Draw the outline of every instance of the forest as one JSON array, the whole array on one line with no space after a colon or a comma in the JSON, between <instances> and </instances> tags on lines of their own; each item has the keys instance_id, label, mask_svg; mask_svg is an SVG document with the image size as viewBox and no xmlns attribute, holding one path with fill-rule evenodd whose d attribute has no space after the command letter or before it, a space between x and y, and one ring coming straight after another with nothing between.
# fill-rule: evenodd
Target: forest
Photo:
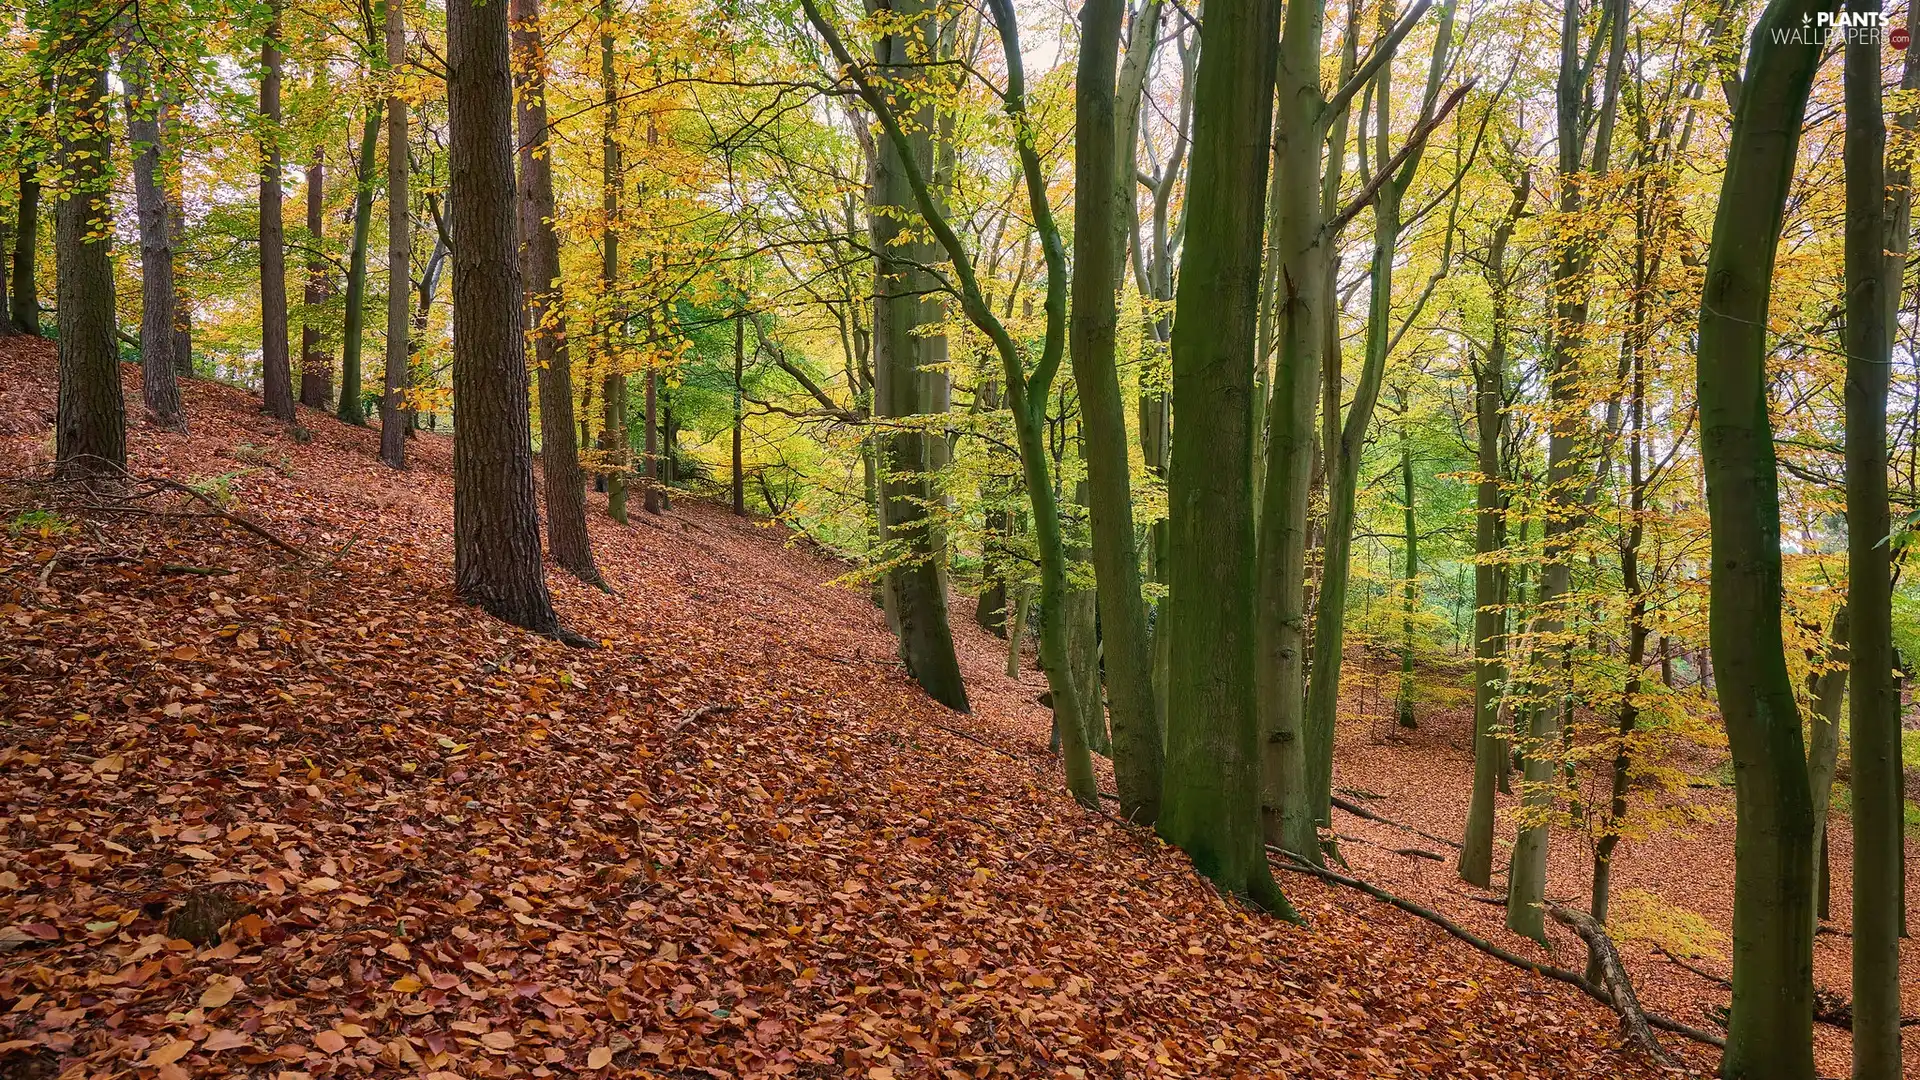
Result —
<instances>
[{"instance_id":1,"label":"forest","mask_svg":"<svg viewBox=\"0 0 1920 1080\"><path fill-rule=\"evenodd\" d=\"M1034 1077L1634 1076L1886 1080L1919 1074L1920 950L1909 937L1909 834L1920 832L1920 573L1920 281L1910 176L1920 141L1920 63L1905 11L1854 0L14 0L0 17L0 1080L239 1076Z\"/></svg>"}]
</instances>

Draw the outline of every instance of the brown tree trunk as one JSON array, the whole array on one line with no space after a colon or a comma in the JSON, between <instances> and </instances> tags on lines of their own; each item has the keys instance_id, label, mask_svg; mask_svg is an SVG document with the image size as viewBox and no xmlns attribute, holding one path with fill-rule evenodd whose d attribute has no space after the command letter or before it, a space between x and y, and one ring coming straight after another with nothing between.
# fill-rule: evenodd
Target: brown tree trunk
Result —
<instances>
[{"instance_id":1,"label":"brown tree trunk","mask_svg":"<svg viewBox=\"0 0 1920 1080\"><path fill-rule=\"evenodd\" d=\"M19 164L19 185L12 253L8 317L14 331L39 336L41 315L37 279L37 258L40 221L39 207L41 186L38 180L39 154L22 152ZM53 98L53 88L50 74L43 74L39 80L35 116L44 116ZM36 146L23 129L22 144L29 147Z\"/></svg>"},{"instance_id":2,"label":"brown tree trunk","mask_svg":"<svg viewBox=\"0 0 1920 1080\"><path fill-rule=\"evenodd\" d=\"M126 465L124 401L117 360L114 285L111 262L111 211L110 147L106 137L107 67L104 41L81 43L64 79L56 111L57 127L63 134L59 152L65 181L55 206L55 244L57 275L58 385L55 478L108 478L120 476Z\"/></svg>"},{"instance_id":3,"label":"brown tree trunk","mask_svg":"<svg viewBox=\"0 0 1920 1080\"><path fill-rule=\"evenodd\" d=\"M559 285L560 269L545 90L547 65L537 0L513 0L511 7L519 84L518 106L520 182L518 205L521 251L524 262L525 308L539 373L539 401L542 434L540 456L544 477L549 549L555 561L585 582L605 586L594 562L585 516L584 481L574 437L573 397L567 327Z\"/></svg>"},{"instance_id":4,"label":"brown tree trunk","mask_svg":"<svg viewBox=\"0 0 1920 1080\"><path fill-rule=\"evenodd\" d=\"M260 118L263 129L260 178L259 233L261 278L262 362L263 411L288 423L295 419L288 332L281 166L281 59L280 46L282 0L269 0L270 21L261 47Z\"/></svg>"},{"instance_id":5,"label":"brown tree trunk","mask_svg":"<svg viewBox=\"0 0 1920 1080\"><path fill-rule=\"evenodd\" d=\"M743 415L744 317L737 313L734 322L734 351L731 479L732 509L736 515L745 516L743 457Z\"/></svg>"},{"instance_id":6,"label":"brown tree trunk","mask_svg":"<svg viewBox=\"0 0 1920 1080\"><path fill-rule=\"evenodd\" d=\"M190 378L194 375L192 355L192 298L184 276L179 271L179 263L185 240L184 171L177 166L167 170L169 243L175 259L174 345L172 353L177 377ZM173 138L176 144L183 144L177 133L183 121L177 108L163 126L163 138Z\"/></svg>"},{"instance_id":7,"label":"brown tree trunk","mask_svg":"<svg viewBox=\"0 0 1920 1080\"><path fill-rule=\"evenodd\" d=\"M490 0L451 0L447 6L447 45L451 231L458 241L453 250L453 392L457 413L454 454L454 582L456 595L505 621L547 635L570 638L555 614L543 573L533 478L531 435L514 208L513 112L507 6Z\"/></svg>"},{"instance_id":8,"label":"brown tree trunk","mask_svg":"<svg viewBox=\"0 0 1920 1080\"><path fill-rule=\"evenodd\" d=\"M185 431L186 422L173 359L175 286L167 201L160 180L163 105L150 94L146 58L138 47L129 51L123 74L126 85L129 137L132 147L141 254L142 304L141 336L142 388L145 409L152 422L167 430Z\"/></svg>"},{"instance_id":9,"label":"brown tree trunk","mask_svg":"<svg viewBox=\"0 0 1920 1080\"><path fill-rule=\"evenodd\" d=\"M405 393L411 382L408 295L410 272L412 221L409 208L408 112L406 98L395 90L387 98L388 149L387 172L388 228L388 305L381 420L381 460L392 468L404 470L406 429ZM406 64L406 33L403 0L386 0L386 48L389 67L396 69Z\"/></svg>"},{"instance_id":10,"label":"brown tree trunk","mask_svg":"<svg viewBox=\"0 0 1920 1080\"><path fill-rule=\"evenodd\" d=\"M333 357L325 350L319 312L331 294L327 261L320 249L325 224L324 203L325 170L323 149L316 147L313 160L306 169L306 225L313 247L306 262L307 278L305 286L299 389L299 403L315 410L327 410L332 394Z\"/></svg>"},{"instance_id":11,"label":"brown tree trunk","mask_svg":"<svg viewBox=\"0 0 1920 1080\"><path fill-rule=\"evenodd\" d=\"M602 0L600 8L601 31L599 37L602 92L602 203L603 213L601 287L606 308L602 330L606 367L602 394L604 415L599 447L608 459L605 477L609 516L620 524L627 524L627 476L629 449L627 414L627 381L617 348L618 325L623 321L614 302L619 271L617 220L620 211L619 194L621 157L616 135L618 119L618 97L615 80L612 0Z\"/></svg>"}]
</instances>

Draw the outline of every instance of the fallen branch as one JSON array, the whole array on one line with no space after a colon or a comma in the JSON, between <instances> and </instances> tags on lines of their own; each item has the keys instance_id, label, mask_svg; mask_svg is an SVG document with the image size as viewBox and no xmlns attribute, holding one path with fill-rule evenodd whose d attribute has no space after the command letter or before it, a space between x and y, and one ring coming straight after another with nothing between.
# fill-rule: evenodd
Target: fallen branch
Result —
<instances>
[{"instance_id":1,"label":"fallen branch","mask_svg":"<svg viewBox=\"0 0 1920 1080\"><path fill-rule=\"evenodd\" d=\"M1732 986L1731 980L1720 976L1701 967L1695 965L1680 957L1661 945L1655 944L1655 949L1673 963L1685 970L1720 986L1725 989L1731 990Z\"/></svg>"},{"instance_id":2,"label":"fallen branch","mask_svg":"<svg viewBox=\"0 0 1920 1080\"><path fill-rule=\"evenodd\" d=\"M1651 1031L1635 990L1617 950L1602 926L1587 913L1558 905L1550 905L1548 910L1554 919L1570 927L1586 944L1604 976L1616 1010L1620 1015L1630 1037L1658 1063L1665 1067L1673 1063Z\"/></svg>"},{"instance_id":3,"label":"fallen branch","mask_svg":"<svg viewBox=\"0 0 1920 1080\"><path fill-rule=\"evenodd\" d=\"M738 705L723 703L716 703L689 710L667 733L669 739L675 737L691 726L712 717L731 714L737 711Z\"/></svg>"},{"instance_id":4,"label":"fallen branch","mask_svg":"<svg viewBox=\"0 0 1920 1080\"><path fill-rule=\"evenodd\" d=\"M1292 861L1280 864L1282 868L1310 874L1364 892L1377 899L1434 923L1455 937L1496 958L1539 975L1577 987L1604 1004L1614 1008L1614 1003L1608 991L1572 971L1533 961L1503 948L1472 933L1435 910L1397 896L1366 882L1317 866L1297 854L1269 845L1267 849ZM1724 1050L1725 1042L1723 1038L1652 1013L1645 1013L1645 1018L1650 1025Z\"/></svg>"},{"instance_id":5,"label":"fallen branch","mask_svg":"<svg viewBox=\"0 0 1920 1080\"><path fill-rule=\"evenodd\" d=\"M1445 845L1457 850L1461 846L1459 842L1432 834L1411 826L1389 819L1353 802L1343 799L1336 795L1330 800L1333 806L1359 817L1406 831L1427 840Z\"/></svg>"}]
</instances>

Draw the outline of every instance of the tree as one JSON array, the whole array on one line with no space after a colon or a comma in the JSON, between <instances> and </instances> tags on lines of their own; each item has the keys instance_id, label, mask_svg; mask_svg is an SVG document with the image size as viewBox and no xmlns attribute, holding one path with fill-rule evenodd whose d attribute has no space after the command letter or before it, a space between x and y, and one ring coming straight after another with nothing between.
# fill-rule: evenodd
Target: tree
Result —
<instances>
[{"instance_id":1,"label":"tree","mask_svg":"<svg viewBox=\"0 0 1920 1080\"><path fill-rule=\"evenodd\" d=\"M341 422L364 427L366 419L362 388L362 364L368 266L368 248L377 171L377 154L384 99L374 96L368 100L356 158L354 212L346 284L339 395L335 414ZM377 73L386 70L385 53L378 31L370 24L364 27L372 68Z\"/></svg>"},{"instance_id":2,"label":"tree","mask_svg":"<svg viewBox=\"0 0 1920 1080\"><path fill-rule=\"evenodd\" d=\"M57 54L60 92L53 111L58 138L59 183L55 206L55 247L57 274L58 374L54 476L59 479L110 480L123 476L126 464L125 413L117 354L114 283L111 264L112 228L107 58L104 35L83 38L84 30L69 30L75 36L55 38L48 51ZM77 0L63 0L55 9L54 27L81 28L86 23Z\"/></svg>"},{"instance_id":3,"label":"tree","mask_svg":"<svg viewBox=\"0 0 1920 1080\"><path fill-rule=\"evenodd\" d=\"M299 403L315 410L327 410L332 393L333 358L326 350L324 333L321 323L323 306L332 294L328 259L322 247L325 224L325 149L316 145L305 175L306 197L305 218L309 245L303 301L303 317Z\"/></svg>"},{"instance_id":4,"label":"tree","mask_svg":"<svg viewBox=\"0 0 1920 1080\"><path fill-rule=\"evenodd\" d=\"M1462 879L1486 889L1490 884L1494 830L1495 794L1506 758L1504 740L1498 738L1499 702L1506 675L1504 663L1507 585L1505 568L1492 560L1505 545L1506 501L1501 491L1503 414L1506 403L1509 280L1506 265L1507 247L1530 194L1530 174L1523 171L1512 189L1512 199L1494 231L1484 257L1484 275L1492 291L1491 334L1485 353L1473 361L1477 477L1475 512L1475 577L1473 630L1474 680L1474 780L1458 866Z\"/></svg>"},{"instance_id":5,"label":"tree","mask_svg":"<svg viewBox=\"0 0 1920 1080\"><path fill-rule=\"evenodd\" d=\"M1396 321L1394 307L1394 271L1403 228L1402 203L1420 167L1428 135L1461 99L1471 82L1442 101L1440 92L1453 30L1454 0L1443 0L1417 122L1398 151L1389 154L1391 65L1383 59L1373 77L1375 173L1367 178L1360 197L1326 224L1334 231L1371 197L1374 221L1364 359L1346 415L1334 431L1337 408L1328 414L1326 473L1327 508L1318 603L1319 617L1315 619L1303 727L1307 805L1319 823L1330 824L1333 743L1344 646L1345 618L1358 483L1365 438L1383 385L1387 360L1430 296L1435 283L1448 272L1455 224L1451 212L1442 225L1443 249L1435 274L1408 314ZM1393 29L1398 32L1425 9L1417 7ZM1329 363L1325 377L1331 384L1339 374ZM1356 137L1363 146L1368 135L1364 123ZM1390 9L1382 9L1382 20L1391 17ZM1370 63L1356 75L1367 76Z\"/></svg>"},{"instance_id":6,"label":"tree","mask_svg":"<svg viewBox=\"0 0 1920 1080\"><path fill-rule=\"evenodd\" d=\"M991 0L989 11L1001 40L1007 75L1000 104L1013 129L1027 205L1040 239L1046 271L1044 332L1038 358L1029 373L1020 347L988 303L974 263L944 213L887 93L856 64L832 24L822 17L814 0L801 0L808 17L883 128L890 154L880 160L894 162L916 209L949 260L952 284L970 321L987 337L999 358L1007 402L1014 425L1040 569L1041 654L1055 709L1075 718L1084 715L1067 665L1064 608L1067 588L1065 554L1045 438L1045 412L1065 346L1067 284L1064 245L1052 214L1044 176L1033 141L1017 22L1010 0ZM1098 792L1084 730L1076 723L1061 725L1063 762L1070 792L1084 807L1097 808ZM875 342L878 349L880 330L876 320Z\"/></svg>"},{"instance_id":7,"label":"tree","mask_svg":"<svg viewBox=\"0 0 1920 1080\"><path fill-rule=\"evenodd\" d=\"M600 438L600 451L609 458L606 480L609 516L619 524L627 524L626 491L630 439L627 420L628 379L620 364L617 342L618 327L625 321L613 303L620 272L618 224L622 167L618 132L620 96L615 78L615 45L612 0L602 0L599 10L600 28L599 36L602 107L601 186L603 219L601 237L601 293L607 307L602 313L602 345L605 356L602 396L603 423Z\"/></svg>"},{"instance_id":8,"label":"tree","mask_svg":"<svg viewBox=\"0 0 1920 1080\"><path fill-rule=\"evenodd\" d=\"M283 0L267 0L268 22L262 38L260 54L260 112L261 166L259 191L260 303L262 329L262 387L264 411L279 420L293 422L295 414L288 333L281 153L281 20Z\"/></svg>"},{"instance_id":9,"label":"tree","mask_svg":"<svg viewBox=\"0 0 1920 1080\"><path fill-rule=\"evenodd\" d=\"M1544 898L1551 814L1556 801L1557 754L1572 707L1569 651L1563 638L1577 508L1589 488L1579 455L1584 414L1580 408L1578 363L1588 317L1593 243L1576 233L1589 176L1606 173L1626 34L1627 7L1621 0L1611 0L1604 6L1591 48L1583 51L1578 0L1563 0L1559 74L1556 90L1558 211L1564 232L1553 272L1554 332L1547 374L1550 413L1544 556L1532 636L1535 640L1528 725L1518 741L1525 752L1523 797L1527 811L1510 859L1506 926L1544 942ZM1600 115L1591 125L1585 113L1593 65L1582 54L1596 51L1603 34L1610 39ZM1595 128L1592 158L1585 157L1588 127Z\"/></svg>"},{"instance_id":10,"label":"tree","mask_svg":"<svg viewBox=\"0 0 1920 1080\"><path fill-rule=\"evenodd\" d=\"M22 123L18 172L18 190L11 256L11 284L8 315L12 328L19 333L36 335L40 333L40 309L36 265L40 226L39 205L42 187L39 173L45 151L44 143L31 131L32 123ZM43 71L39 77L34 109L36 119L47 112L53 99L52 74Z\"/></svg>"},{"instance_id":11,"label":"tree","mask_svg":"<svg viewBox=\"0 0 1920 1080\"><path fill-rule=\"evenodd\" d=\"M1798 707L1785 658L1780 605L1782 590L1778 485L1766 370L1766 324L1775 260L1807 99L1822 50L1792 34L1816 13L1833 10L1830 0L1772 0L1753 32L1746 76L1739 82L1730 143L1706 262L1696 353L1702 448L1711 531L1710 636L1717 691L1735 766L1736 807L1732 1001L1722 1075L1732 1080L1812 1076L1812 812Z\"/></svg>"},{"instance_id":12,"label":"tree","mask_svg":"<svg viewBox=\"0 0 1920 1080\"><path fill-rule=\"evenodd\" d=\"M174 367L175 289L172 243L167 200L159 178L164 104L151 90L146 59L137 44L129 48L125 72L129 139L134 152L133 165L140 239L142 315L140 341L143 398L146 412L156 424L170 430L185 430L186 420Z\"/></svg>"},{"instance_id":13,"label":"tree","mask_svg":"<svg viewBox=\"0 0 1920 1080\"><path fill-rule=\"evenodd\" d=\"M1172 340L1173 430L1169 484L1169 594L1161 632L1169 635L1168 744L1158 832L1191 856L1197 869L1223 890L1290 917L1292 910L1270 875L1261 829L1259 732L1255 704L1254 542L1252 503L1254 365L1263 194L1266 182L1281 5L1271 0L1228 0L1210 5L1196 80L1186 248L1176 295Z\"/></svg>"},{"instance_id":14,"label":"tree","mask_svg":"<svg viewBox=\"0 0 1920 1080\"><path fill-rule=\"evenodd\" d=\"M1853 985L1853 1080L1892 1080L1902 1074L1900 955L1903 810L1902 806L1900 692L1893 676L1891 532L1888 480L1887 406L1892 359L1888 291L1899 292L1905 265L1886 256L1886 131L1882 111L1880 27L1848 34L1844 48L1846 231L1845 501L1847 521L1849 648L1852 687L1848 715L1852 744L1854 806ZM1881 0L1847 0L1847 13L1879 15Z\"/></svg>"},{"instance_id":15,"label":"tree","mask_svg":"<svg viewBox=\"0 0 1920 1080\"><path fill-rule=\"evenodd\" d=\"M547 62L538 0L513 0L511 10L518 85L519 233L524 278L526 322L531 331L538 377L541 430L541 467L544 478L549 549L555 561L587 583L605 586L593 558L585 514L584 480L575 435L571 364L562 294L546 93Z\"/></svg>"},{"instance_id":16,"label":"tree","mask_svg":"<svg viewBox=\"0 0 1920 1080\"><path fill-rule=\"evenodd\" d=\"M452 0L447 7L447 74L451 179L450 231L459 240L452 253L454 345L453 378L456 409L454 484L454 580L456 595L505 621L545 635L580 641L564 629L554 612L542 569L534 491L520 275L517 262L514 195L512 94L506 6L491 0Z\"/></svg>"},{"instance_id":17,"label":"tree","mask_svg":"<svg viewBox=\"0 0 1920 1080\"><path fill-rule=\"evenodd\" d=\"M406 26L403 0L386 0L385 45L393 85L389 87L386 106L387 128L388 275L386 340L381 417L381 459L394 469L405 469L406 423L405 395L410 382L409 295L412 222L409 205L409 122L407 102L398 85L397 70L406 64Z\"/></svg>"},{"instance_id":18,"label":"tree","mask_svg":"<svg viewBox=\"0 0 1920 1080\"><path fill-rule=\"evenodd\" d=\"M1114 92L1124 0L1090 0L1082 10L1082 38L1076 87L1073 314L1069 348L1080 405L1101 643L1112 716L1113 761L1122 817L1147 825L1158 817L1162 760L1160 724L1154 697L1133 514L1126 426L1116 366L1117 294L1124 251L1121 209L1132 204L1122 198L1120 165L1132 159L1117 148ZM1083 703L1091 720L1102 721L1097 682L1091 701ZM1137 95L1127 104L1137 109Z\"/></svg>"},{"instance_id":19,"label":"tree","mask_svg":"<svg viewBox=\"0 0 1920 1080\"><path fill-rule=\"evenodd\" d=\"M930 308L922 299L933 283L921 267L934 261L935 245L917 238L909 223L918 212L910 172L932 184L934 110L927 95L927 57L939 55L939 28L935 5L927 0L898 0L890 6L900 29L874 38L875 83L887 109L909 118L903 145L882 139L872 164L868 221L875 261L873 332L874 415L903 421L878 433L881 533L901 551L884 584L907 670L934 699L960 712L968 709L967 695L954 649L941 564L945 557L931 513L935 500L935 443L941 441L914 418L938 411L937 375L923 368L932 340L923 331Z\"/></svg>"}]
</instances>

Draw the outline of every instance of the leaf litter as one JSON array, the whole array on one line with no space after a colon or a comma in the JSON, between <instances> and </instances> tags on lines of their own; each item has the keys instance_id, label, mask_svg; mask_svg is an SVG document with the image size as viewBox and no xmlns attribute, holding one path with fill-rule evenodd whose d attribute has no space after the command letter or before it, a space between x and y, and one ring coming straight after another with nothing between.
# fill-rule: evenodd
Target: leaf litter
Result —
<instances>
[{"instance_id":1,"label":"leaf litter","mask_svg":"<svg viewBox=\"0 0 1920 1080\"><path fill-rule=\"evenodd\" d=\"M450 444L429 434L410 440L407 473L377 463L377 434L302 412L313 441L297 445L243 390L195 380L186 385L191 434L130 428L130 469L194 484L216 475L238 510L309 553L300 560L223 520L56 509L61 526L0 531L0 1070L61 1076L478 1077L1634 1077L1658 1072L1623 1044L1613 1015L1570 989L1512 970L1379 903L1289 874L1283 881L1307 925L1282 925L1217 895L1150 832L1077 809L1046 752L1039 678L1006 679L1000 643L953 613L974 713L958 716L923 697L895 661L884 619L863 595L823 585L846 570L783 532L689 499L623 530L595 513L592 540L611 595L549 572L561 617L604 647L574 650L485 619L450 595ZM44 476L54 363L50 345L0 341L0 475ZM4 520L46 507L45 489L17 481L0 490ZM209 933L181 937L189 908Z\"/></svg>"}]
</instances>

